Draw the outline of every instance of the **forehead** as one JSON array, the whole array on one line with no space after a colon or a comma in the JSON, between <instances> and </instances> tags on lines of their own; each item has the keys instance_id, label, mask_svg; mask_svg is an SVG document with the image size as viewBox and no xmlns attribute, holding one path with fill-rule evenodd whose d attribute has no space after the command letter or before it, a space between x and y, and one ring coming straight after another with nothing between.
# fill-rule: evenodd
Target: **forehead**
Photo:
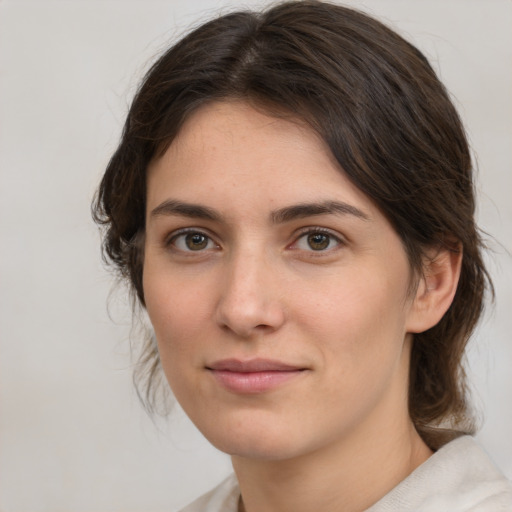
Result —
<instances>
[{"instance_id":1,"label":"forehead","mask_svg":"<svg viewBox=\"0 0 512 512\"><path fill-rule=\"evenodd\" d=\"M250 167L253 162L257 160L261 169L281 165L287 159L291 165L298 155L309 151L310 157L315 153L317 158L328 159L331 166L338 166L325 143L303 120L283 112L276 112L253 105L241 100L226 100L206 103L188 116L166 152L168 164L171 160L186 161L190 165L207 155L209 165L214 165L219 158L224 162L236 163L240 171Z\"/></svg>"},{"instance_id":2,"label":"forehead","mask_svg":"<svg viewBox=\"0 0 512 512\"><path fill-rule=\"evenodd\" d=\"M205 105L189 116L177 136L163 155L151 163L148 170L148 206L164 199L166 194L177 195L180 199L193 202L204 201L209 203L229 201L232 206L249 202L264 203L277 207L287 203L307 202L329 199L355 202L375 210L369 198L350 182L324 141L305 122L286 116L276 117L241 101L222 101Z\"/></svg>"}]
</instances>

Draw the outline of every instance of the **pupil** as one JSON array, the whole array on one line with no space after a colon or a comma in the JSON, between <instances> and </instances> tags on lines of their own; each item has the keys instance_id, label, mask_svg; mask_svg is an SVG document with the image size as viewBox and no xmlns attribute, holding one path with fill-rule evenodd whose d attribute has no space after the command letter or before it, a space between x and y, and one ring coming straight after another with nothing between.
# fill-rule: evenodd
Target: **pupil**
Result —
<instances>
[{"instance_id":1,"label":"pupil","mask_svg":"<svg viewBox=\"0 0 512 512\"><path fill-rule=\"evenodd\" d=\"M194 234L190 234L186 236L186 243L187 247L191 250L197 250L204 249L207 245L207 237L201 234L196 233Z\"/></svg>"},{"instance_id":2,"label":"pupil","mask_svg":"<svg viewBox=\"0 0 512 512\"><path fill-rule=\"evenodd\" d=\"M315 233L308 236L308 243L310 247L314 250L322 250L328 247L330 239L328 235L323 234L319 233Z\"/></svg>"}]
</instances>

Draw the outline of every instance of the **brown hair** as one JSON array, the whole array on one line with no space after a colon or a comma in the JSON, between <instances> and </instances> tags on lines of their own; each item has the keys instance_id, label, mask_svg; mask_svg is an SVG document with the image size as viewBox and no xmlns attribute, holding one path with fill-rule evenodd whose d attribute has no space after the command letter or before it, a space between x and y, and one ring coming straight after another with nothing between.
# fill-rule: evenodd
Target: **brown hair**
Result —
<instances>
[{"instance_id":1,"label":"brown hair","mask_svg":"<svg viewBox=\"0 0 512 512\"><path fill-rule=\"evenodd\" d=\"M190 113L205 103L224 98L241 98L278 116L286 112L307 122L325 141L350 180L377 204L401 238L416 276L421 272L425 248L442 246L464 251L459 285L451 307L435 327L414 336L410 370L409 413L417 429L432 446L436 445L432 428L448 422L452 428L470 432L464 370L462 360L466 343L482 312L485 285L492 287L481 257L482 243L473 217L475 209L471 158L463 126L447 93L424 56L417 49L381 23L360 12L331 3L315 1L293 1L279 4L261 13L237 11L202 24L163 54L147 73L129 111L119 147L108 164L94 206L94 219L105 227L104 254L130 283L142 306L145 300L142 285L143 241L145 225L146 171L149 162L167 148ZM159 368L158 351L151 340L142 352L143 374L149 406L154 403Z\"/></svg>"}]
</instances>

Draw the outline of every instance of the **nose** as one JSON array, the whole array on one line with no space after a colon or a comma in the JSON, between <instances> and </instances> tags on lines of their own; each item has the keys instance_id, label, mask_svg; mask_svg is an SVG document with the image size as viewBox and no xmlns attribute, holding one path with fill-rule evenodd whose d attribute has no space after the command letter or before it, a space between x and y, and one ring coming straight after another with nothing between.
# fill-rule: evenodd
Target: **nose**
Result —
<instances>
[{"instance_id":1,"label":"nose","mask_svg":"<svg viewBox=\"0 0 512 512\"><path fill-rule=\"evenodd\" d=\"M274 332L282 326L285 320L285 314L283 300L284 290L280 289L280 283L278 277L279 272L272 263L266 260L264 256L253 254L241 254L232 258L226 267L220 287L221 291L216 311L216 320L219 326L234 333L239 337L247 339L259 334Z\"/></svg>"}]
</instances>

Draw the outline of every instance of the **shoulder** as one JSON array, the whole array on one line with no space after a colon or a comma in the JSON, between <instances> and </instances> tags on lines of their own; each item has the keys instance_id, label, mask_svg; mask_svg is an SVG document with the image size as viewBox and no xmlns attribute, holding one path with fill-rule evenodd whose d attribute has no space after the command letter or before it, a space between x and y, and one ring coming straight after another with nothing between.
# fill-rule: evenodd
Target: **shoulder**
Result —
<instances>
[{"instance_id":1,"label":"shoulder","mask_svg":"<svg viewBox=\"0 0 512 512\"><path fill-rule=\"evenodd\" d=\"M512 512L512 484L498 470L485 452L471 436L462 436L444 446L387 495L368 510L368 512L393 512L414 510L418 512L437 512L441 510L449 510L453 512Z\"/></svg>"},{"instance_id":2,"label":"shoulder","mask_svg":"<svg viewBox=\"0 0 512 512\"><path fill-rule=\"evenodd\" d=\"M235 475L231 475L216 487L207 493L203 495L187 506L178 512L237 512L240 493L237 481Z\"/></svg>"}]
</instances>

